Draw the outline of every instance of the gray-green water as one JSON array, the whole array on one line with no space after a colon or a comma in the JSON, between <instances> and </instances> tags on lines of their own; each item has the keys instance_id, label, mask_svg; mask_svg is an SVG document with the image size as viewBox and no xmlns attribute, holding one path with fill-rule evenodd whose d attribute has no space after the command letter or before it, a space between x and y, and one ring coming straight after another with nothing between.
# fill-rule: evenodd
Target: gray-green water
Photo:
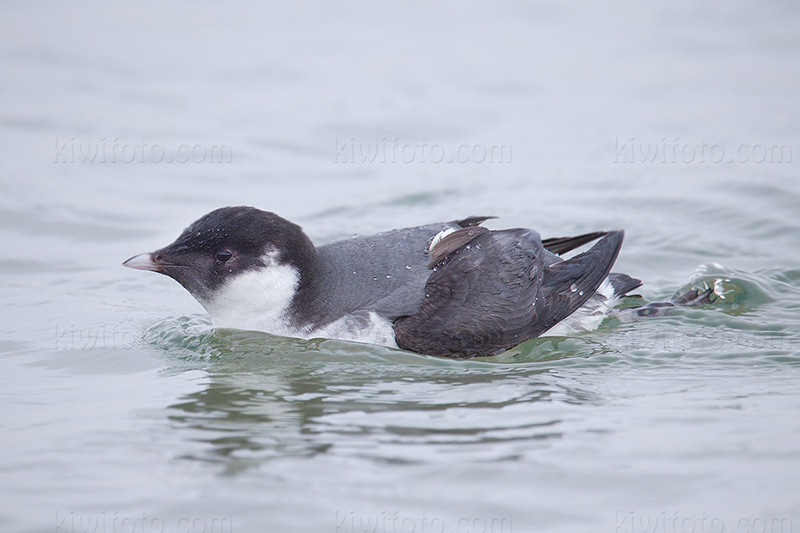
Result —
<instances>
[{"instance_id":1,"label":"gray-green water","mask_svg":"<svg viewBox=\"0 0 800 533\"><path fill-rule=\"evenodd\" d=\"M0 21L0 282L3 306L0 354L0 531L336 532L783 532L800 530L800 59L800 10L794 2L565 4L409 2L378 5L318 2L290 5L177 1L112 6L97 2L5 3ZM616 269L643 279L642 297L659 300L690 284L715 286L723 297L713 306L633 324L606 324L597 331L568 338L540 338L494 359L454 362L370 346L212 330L201 308L171 279L120 268L122 259L167 244L191 221L215 207L252 204L300 223L315 242L470 215L499 215L490 227L534 227L547 237L621 227L628 233Z\"/></svg>"}]
</instances>

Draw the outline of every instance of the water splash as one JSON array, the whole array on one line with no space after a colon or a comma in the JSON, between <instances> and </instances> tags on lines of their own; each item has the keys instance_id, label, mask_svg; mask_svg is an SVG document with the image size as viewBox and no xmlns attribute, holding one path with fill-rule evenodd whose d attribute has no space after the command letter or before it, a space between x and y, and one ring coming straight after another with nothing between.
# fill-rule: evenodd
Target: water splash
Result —
<instances>
[{"instance_id":1,"label":"water splash","mask_svg":"<svg viewBox=\"0 0 800 533\"><path fill-rule=\"evenodd\" d=\"M748 312L765 303L773 301L766 287L770 286L767 280L760 280L754 275L729 269L716 263L700 265L690 279L688 283L678 289L673 295L673 299L679 299L684 295L693 291L703 292L711 288L712 292L709 298L711 306L732 314L739 314Z\"/></svg>"}]
</instances>

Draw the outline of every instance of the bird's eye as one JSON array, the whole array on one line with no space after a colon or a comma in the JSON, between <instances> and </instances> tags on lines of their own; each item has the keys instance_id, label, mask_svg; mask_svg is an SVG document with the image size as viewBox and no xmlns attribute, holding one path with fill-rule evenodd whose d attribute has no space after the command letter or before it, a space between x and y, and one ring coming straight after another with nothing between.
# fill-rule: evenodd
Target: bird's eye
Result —
<instances>
[{"instance_id":1,"label":"bird's eye","mask_svg":"<svg viewBox=\"0 0 800 533\"><path fill-rule=\"evenodd\" d=\"M230 252L226 251L220 251L216 253L216 260L223 263L226 262L232 258L232 254Z\"/></svg>"}]
</instances>

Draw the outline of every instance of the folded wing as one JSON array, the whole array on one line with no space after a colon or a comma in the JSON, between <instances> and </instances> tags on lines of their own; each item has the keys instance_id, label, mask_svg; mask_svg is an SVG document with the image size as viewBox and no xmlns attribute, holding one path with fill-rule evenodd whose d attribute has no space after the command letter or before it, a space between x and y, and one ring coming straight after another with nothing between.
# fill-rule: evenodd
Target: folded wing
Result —
<instances>
[{"instance_id":1,"label":"folded wing","mask_svg":"<svg viewBox=\"0 0 800 533\"><path fill-rule=\"evenodd\" d=\"M547 264L545 247L536 231L520 229L491 231L479 226L467 226L444 237L431 251L431 274L425 287L425 297L419 311L413 315L398 318L394 325L396 341L401 348L425 354L459 358L493 355L539 335L580 307L594 292L607 275L617 256L623 237L623 232L609 232L591 249L568 260Z\"/></svg>"}]
</instances>

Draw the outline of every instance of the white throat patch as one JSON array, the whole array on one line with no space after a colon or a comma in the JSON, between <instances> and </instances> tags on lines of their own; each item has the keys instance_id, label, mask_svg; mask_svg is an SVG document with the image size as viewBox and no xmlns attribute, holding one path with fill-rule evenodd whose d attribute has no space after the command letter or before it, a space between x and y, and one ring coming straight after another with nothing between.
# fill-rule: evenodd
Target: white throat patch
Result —
<instances>
[{"instance_id":1,"label":"white throat patch","mask_svg":"<svg viewBox=\"0 0 800 533\"><path fill-rule=\"evenodd\" d=\"M209 314L215 327L236 329L261 331L284 336L297 336L297 331L286 321L286 315L296 293L300 278L298 270L290 265L279 265L275 259L276 253L271 253L264 256L263 261L267 266L258 269L237 274L216 290L211 300L199 301Z\"/></svg>"}]
</instances>

